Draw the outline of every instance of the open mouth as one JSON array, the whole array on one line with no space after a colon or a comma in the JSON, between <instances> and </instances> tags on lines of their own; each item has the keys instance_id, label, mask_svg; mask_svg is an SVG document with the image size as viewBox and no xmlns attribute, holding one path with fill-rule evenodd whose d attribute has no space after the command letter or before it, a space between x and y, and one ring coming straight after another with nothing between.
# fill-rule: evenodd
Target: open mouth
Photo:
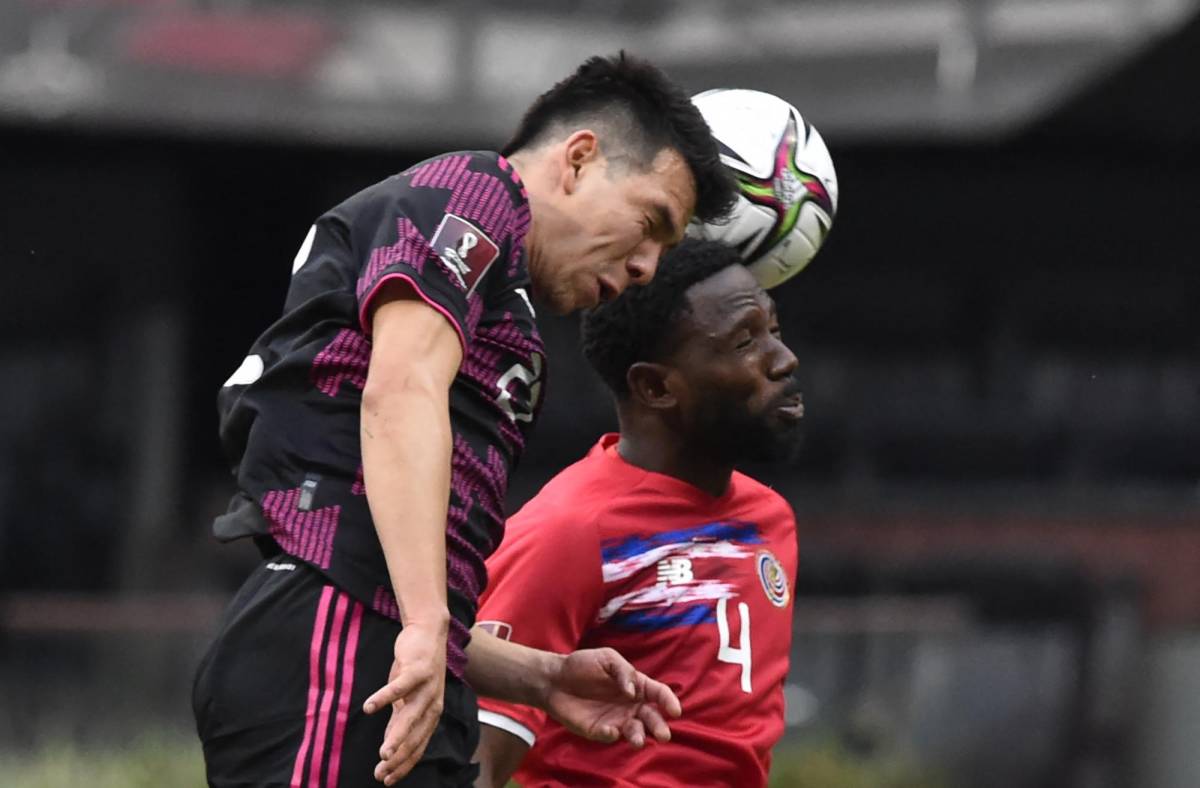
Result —
<instances>
[{"instance_id":1,"label":"open mouth","mask_svg":"<svg viewBox=\"0 0 1200 788\"><path fill-rule=\"evenodd\" d=\"M780 403L777 408L778 413L786 420L791 421L798 421L804 417L804 408L802 395L798 394L794 394L780 401Z\"/></svg>"},{"instance_id":2,"label":"open mouth","mask_svg":"<svg viewBox=\"0 0 1200 788\"><path fill-rule=\"evenodd\" d=\"M615 288L602 279L597 279L598 289L598 298L600 303L605 303L614 299L618 294Z\"/></svg>"}]
</instances>

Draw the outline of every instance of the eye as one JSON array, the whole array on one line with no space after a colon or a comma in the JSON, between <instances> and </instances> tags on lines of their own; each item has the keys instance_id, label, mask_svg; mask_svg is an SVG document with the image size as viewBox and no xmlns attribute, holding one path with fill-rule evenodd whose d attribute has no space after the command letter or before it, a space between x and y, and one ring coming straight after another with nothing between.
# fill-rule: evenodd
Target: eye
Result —
<instances>
[{"instance_id":1,"label":"eye","mask_svg":"<svg viewBox=\"0 0 1200 788\"><path fill-rule=\"evenodd\" d=\"M749 331L742 331L737 334L735 347L739 350L747 349L753 345L754 339L752 335Z\"/></svg>"},{"instance_id":2,"label":"eye","mask_svg":"<svg viewBox=\"0 0 1200 788\"><path fill-rule=\"evenodd\" d=\"M781 338L782 334L781 326L777 323L770 326L770 333L777 338Z\"/></svg>"}]
</instances>

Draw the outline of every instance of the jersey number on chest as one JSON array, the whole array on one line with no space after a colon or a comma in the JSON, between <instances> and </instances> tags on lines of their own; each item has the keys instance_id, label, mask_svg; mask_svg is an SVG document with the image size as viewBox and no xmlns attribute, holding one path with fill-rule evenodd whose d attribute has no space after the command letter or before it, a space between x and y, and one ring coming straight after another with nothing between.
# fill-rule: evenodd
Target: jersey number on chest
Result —
<instances>
[{"instance_id":1,"label":"jersey number on chest","mask_svg":"<svg viewBox=\"0 0 1200 788\"><path fill-rule=\"evenodd\" d=\"M752 661L749 606L744 602L739 602L737 607L740 623L739 646L735 648L730 645L730 630L726 598L717 599L716 610L717 622L719 637L718 660L741 666L741 690L747 694L751 693L751 675Z\"/></svg>"}]
</instances>

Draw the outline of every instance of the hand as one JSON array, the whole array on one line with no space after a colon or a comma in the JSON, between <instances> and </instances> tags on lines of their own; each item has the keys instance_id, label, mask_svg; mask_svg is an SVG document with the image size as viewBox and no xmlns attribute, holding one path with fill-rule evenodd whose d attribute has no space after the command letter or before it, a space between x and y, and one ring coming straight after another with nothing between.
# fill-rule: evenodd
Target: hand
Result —
<instances>
[{"instance_id":1,"label":"hand","mask_svg":"<svg viewBox=\"0 0 1200 788\"><path fill-rule=\"evenodd\" d=\"M439 721L444 701L446 647L446 627L427 627L413 622L402 629L394 644L394 659L386 685L369 697L364 704L364 711L369 715L391 706L391 715L379 753L381 760L373 772L376 779L390 786L406 775L420 759Z\"/></svg>"},{"instance_id":2,"label":"hand","mask_svg":"<svg viewBox=\"0 0 1200 788\"><path fill-rule=\"evenodd\" d=\"M670 740L670 731L663 714L675 719L681 715L681 704L670 688L638 671L611 647L577 651L560 658L550 678L542 706L550 716L578 735L601 742L613 742L622 737L638 748L644 745L647 732L663 743Z\"/></svg>"}]
</instances>

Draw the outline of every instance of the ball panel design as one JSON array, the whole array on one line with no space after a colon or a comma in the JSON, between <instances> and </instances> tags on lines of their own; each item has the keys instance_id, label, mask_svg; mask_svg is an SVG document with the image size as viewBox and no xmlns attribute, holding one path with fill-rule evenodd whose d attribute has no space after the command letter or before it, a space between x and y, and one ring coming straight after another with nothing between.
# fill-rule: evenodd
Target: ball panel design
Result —
<instances>
[{"instance_id":1,"label":"ball panel design","mask_svg":"<svg viewBox=\"0 0 1200 788\"><path fill-rule=\"evenodd\" d=\"M838 202L838 185L832 159L819 132L791 105L773 95L757 91L720 89L702 93L693 99L704 115L720 145L722 160L737 177L741 195L728 223L708 226L695 232L702 237L724 241L738 248L744 260L765 287L774 287L802 270L819 250L833 224Z\"/></svg>"}]
</instances>

